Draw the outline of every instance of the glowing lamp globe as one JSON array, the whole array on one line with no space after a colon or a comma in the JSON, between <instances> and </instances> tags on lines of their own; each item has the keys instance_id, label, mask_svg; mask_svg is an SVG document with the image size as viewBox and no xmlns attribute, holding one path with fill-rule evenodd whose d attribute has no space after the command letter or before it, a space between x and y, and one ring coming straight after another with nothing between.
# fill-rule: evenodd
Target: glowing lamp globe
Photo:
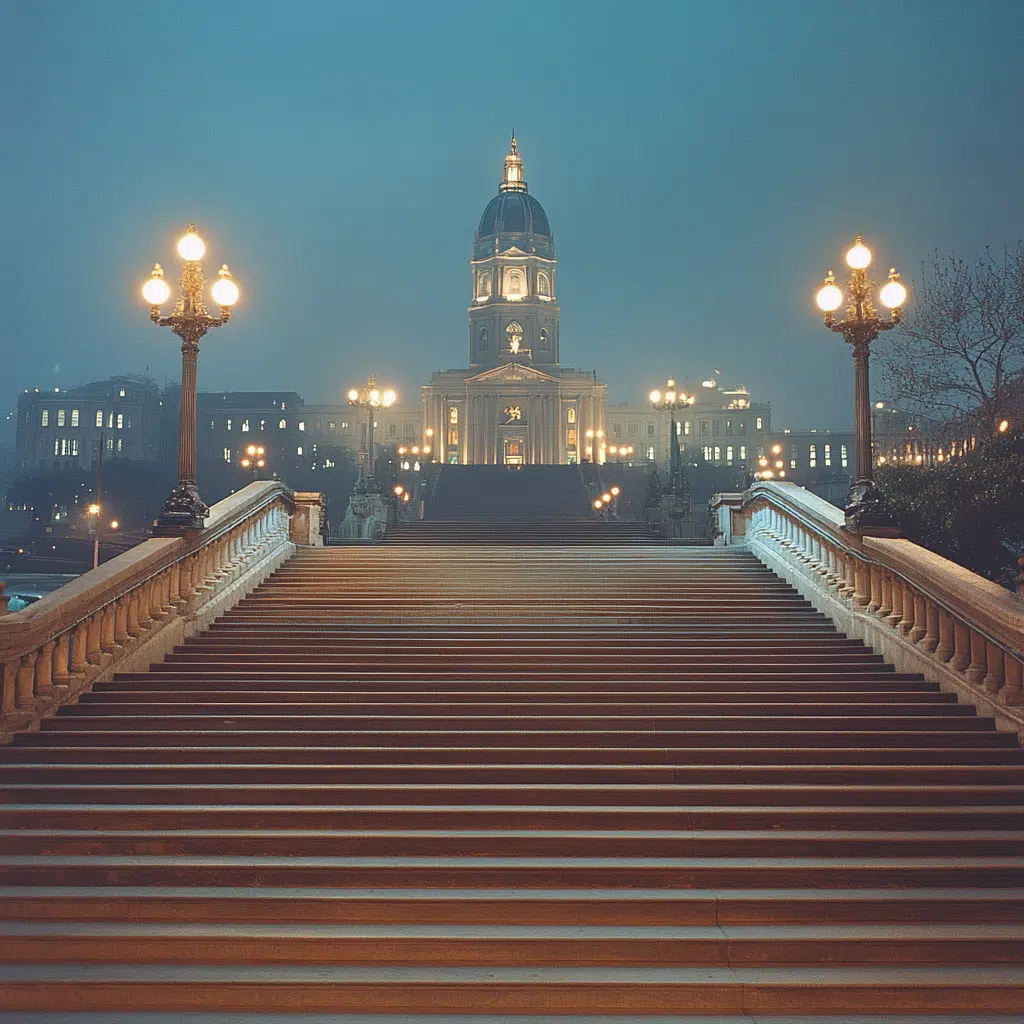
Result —
<instances>
[{"instance_id":1,"label":"glowing lamp globe","mask_svg":"<svg viewBox=\"0 0 1024 1024\"><path fill-rule=\"evenodd\" d=\"M831 280L827 280L825 285L818 292L816 298L817 304L822 311L828 313L832 313L840 307L843 301L843 293Z\"/></svg>"},{"instance_id":2,"label":"glowing lamp globe","mask_svg":"<svg viewBox=\"0 0 1024 1024\"><path fill-rule=\"evenodd\" d=\"M654 404L659 404L661 400L661 392L658 390L651 390L649 397L650 401Z\"/></svg>"},{"instance_id":3,"label":"glowing lamp globe","mask_svg":"<svg viewBox=\"0 0 1024 1024\"><path fill-rule=\"evenodd\" d=\"M854 270L866 270L871 262L871 251L861 240L860 235L857 235L857 241L853 243L853 247L846 255L846 264Z\"/></svg>"},{"instance_id":4,"label":"glowing lamp globe","mask_svg":"<svg viewBox=\"0 0 1024 1024\"><path fill-rule=\"evenodd\" d=\"M355 389L350 389L347 396L350 402L357 402L359 397L359 392Z\"/></svg>"},{"instance_id":5,"label":"glowing lamp globe","mask_svg":"<svg viewBox=\"0 0 1024 1024\"><path fill-rule=\"evenodd\" d=\"M599 498L593 502L593 506L595 509L599 509L603 508L603 503Z\"/></svg>"},{"instance_id":6,"label":"glowing lamp globe","mask_svg":"<svg viewBox=\"0 0 1024 1024\"><path fill-rule=\"evenodd\" d=\"M906 289L899 280L899 276L893 268L890 272L889 280L885 286L881 289L880 298L883 304L890 309L901 307L905 304L907 296Z\"/></svg>"},{"instance_id":7,"label":"glowing lamp globe","mask_svg":"<svg viewBox=\"0 0 1024 1024\"><path fill-rule=\"evenodd\" d=\"M369 401L372 406L378 406L380 402L381 395L379 390L374 389L369 392Z\"/></svg>"},{"instance_id":8,"label":"glowing lamp globe","mask_svg":"<svg viewBox=\"0 0 1024 1024\"><path fill-rule=\"evenodd\" d=\"M201 238L194 230L191 230L179 240L177 247L178 254L183 260L190 261L197 261L202 259L205 253L205 244Z\"/></svg>"},{"instance_id":9,"label":"glowing lamp globe","mask_svg":"<svg viewBox=\"0 0 1024 1024\"><path fill-rule=\"evenodd\" d=\"M396 393L392 390L384 391L381 397L382 404L386 407L390 407L396 399Z\"/></svg>"},{"instance_id":10,"label":"glowing lamp globe","mask_svg":"<svg viewBox=\"0 0 1024 1024\"><path fill-rule=\"evenodd\" d=\"M220 271L218 280L211 289L213 298L217 304L223 307L233 306L239 299L239 290L237 285L232 279L226 263Z\"/></svg>"},{"instance_id":11,"label":"glowing lamp globe","mask_svg":"<svg viewBox=\"0 0 1024 1024\"><path fill-rule=\"evenodd\" d=\"M155 270L153 276L147 280L142 289L143 296L148 304L155 307L163 305L167 301L170 296L170 288L162 276L162 269L158 277Z\"/></svg>"},{"instance_id":12,"label":"glowing lamp globe","mask_svg":"<svg viewBox=\"0 0 1024 1024\"><path fill-rule=\"evenodd\" d=\"M665 393L665 400L667 404L675 404L676 396L675 392L671 390Z\"/></svg>"}]
</instances>

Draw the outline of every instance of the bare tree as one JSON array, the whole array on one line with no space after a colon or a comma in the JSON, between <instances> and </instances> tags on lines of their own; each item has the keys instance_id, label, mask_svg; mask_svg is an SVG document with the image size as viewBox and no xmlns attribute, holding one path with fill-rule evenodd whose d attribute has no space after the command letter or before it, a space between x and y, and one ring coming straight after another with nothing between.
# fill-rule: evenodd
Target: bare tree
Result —
<instances>
[{"instance_id":1,"label":"bare tree","mask_svg":"<svg viewBox=\"0 0 1024 1024\"><path fill-rule=\"evenodd\" d=\"M1000 422L1020 409L1024 384L1024 241L998 255L987 248L970 263L955 256L941 257L937 253L922 268L922 280L913 287L914 297L900 330L891 333L879 347L879 362L886 374L881 386L889 399L903 408L929 418L970 424L985 434L996 435Z\"/></svg>"}]
</instances>

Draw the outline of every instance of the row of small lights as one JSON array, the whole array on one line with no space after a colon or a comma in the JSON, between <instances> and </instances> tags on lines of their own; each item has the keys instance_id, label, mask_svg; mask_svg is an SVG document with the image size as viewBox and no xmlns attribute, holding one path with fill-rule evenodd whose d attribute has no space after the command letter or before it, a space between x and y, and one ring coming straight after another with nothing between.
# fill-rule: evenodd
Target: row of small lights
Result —
<instances>
[{"instance_id":1,"label":"row of small lights","mask_svg":"<svg viewBox=\"0 0 1024 1024\"><path fill-rule=\"evenodd\" d=\"M594 510L600 510L606 508L620 493L620 489L617 485L613 485L609 490L605 492L598 498L594 500L593 504Z\"/></svg>"}]
</instances>

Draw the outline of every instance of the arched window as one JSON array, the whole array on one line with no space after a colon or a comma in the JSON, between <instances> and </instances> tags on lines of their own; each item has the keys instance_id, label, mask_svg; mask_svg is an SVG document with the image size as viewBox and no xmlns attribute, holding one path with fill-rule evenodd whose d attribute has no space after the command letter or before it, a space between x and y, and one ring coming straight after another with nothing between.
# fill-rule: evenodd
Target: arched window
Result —
<instances>
[{"instance_id":1,"label":"arched window","mask_svg":"<svg viewBox=\"0 0 1024 1024\"><path fill-rule=\"evenodd\" d=\"M548 345L548 340L549 336L547 328L541 328L539 334L539 342L541 347L545 349Z\"/></svg>"},{"instance_id":2,"label":"arched window","mask_svg":"<svg viewBox=\"0 0 1024 1024\"><path fill-rule=\"evenodd\" d=\"M542 297L550 297L551 293L551 289L550 280L547 274L543 272L538 272L537 277L537 294Z\"/></svg>"},{"instance_id":3,"label":"arched window","mask_svg":"<svg viewBox=\"0 0 1024 1024\"><path fill-rule=\"evenodd\" d=\"M279 429L286 429L286 420L282 418L279 422Z\"/></svg>"},{"instance_id":4,"label":"arched window","mask_svg":"<svg viewBox=\"0 0 1024 1024\"><path fill-rule=\"evenodd\" d=\"M520 268L510 268L505 271L505 297L513 300L522 298L526 293L526 285L524 271Z\"/></svg>"},{"instance_id":5,"label":"arched window","mask_svg":"<svg viewBox=\"0 0 1024 1024\"><path fill-rule=\"evenodd\" d=\"M479 336L479 344L481 348L486 348L487 346L489 336L488 331L486 327L480 329Z\"/></svg>"},{"instance_id":6,"label":"arched window","mask_svg":"<svg viewBox=\"0 0 1024 1024\"><path fill-rule=\"evenodd\" d=\"M478 273L477 279L476 298L481 299L486 298L490 296L491 288L491 275L489 271Z\"/></svg>"},{"instance_id":7,"label":"arched window","mask_svg":"<svg viewBox=\"0 0 1024 1024\"><path fill-rule=\"evenodd\" d=\"M576 411L574 407L569 407L567 414L567 422L570 424L576 424Z\"/></svg>"},{"instance_id":8,"label":"arched window","mask_svg":"<svg viewBox=\"0 0 1024 1024\"><path fill-rule=\"evenodd\" d=\"M450 424L454 425L458 424L459 418L459 412L457 406L451 406L449 409L449 420Z\"/></svg>"}]
</instances>

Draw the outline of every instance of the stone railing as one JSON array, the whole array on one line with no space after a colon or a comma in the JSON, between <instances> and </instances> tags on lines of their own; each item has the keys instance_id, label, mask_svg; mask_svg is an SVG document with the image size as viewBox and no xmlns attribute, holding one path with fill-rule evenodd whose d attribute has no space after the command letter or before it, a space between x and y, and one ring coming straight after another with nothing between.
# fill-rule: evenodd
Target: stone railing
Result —
<instances>
[{"instance_id":1,"label":"stone railing","mask_svg":"<svg viewBox=\"0 0 1024 1024\"><path fill-rule=\"evenodd\" d=\"M743 494L717 494L711 504L721 544L745 546L825 614L846 634L862 639L900 671L920 673L997 720L999 727L1024 737L1024 689L1021 682L1024 657L1024 602L1015 594L907 540L895 537L861 536L845 529L842 510L790 483L760 483Z\"/></svg>"},{"instance_id":2,"label":"stone railing","mask_svg":"<svg viewBox=\"0 0 1024 1024\"><path fill-rule=\"evenodd\" d=\"M111 678L115 672L144 670L236 603L293 553L297 545L319 544L320 494L294 494L278 482L254 483L212 507L205 530L183 537L150 539L85 574L23 610L0 616L0 665L3 669L0 711L0 741L8 741L15 731L31 728L62 704L73 702L95 682Z\"/></svg>"}]
</instances>

